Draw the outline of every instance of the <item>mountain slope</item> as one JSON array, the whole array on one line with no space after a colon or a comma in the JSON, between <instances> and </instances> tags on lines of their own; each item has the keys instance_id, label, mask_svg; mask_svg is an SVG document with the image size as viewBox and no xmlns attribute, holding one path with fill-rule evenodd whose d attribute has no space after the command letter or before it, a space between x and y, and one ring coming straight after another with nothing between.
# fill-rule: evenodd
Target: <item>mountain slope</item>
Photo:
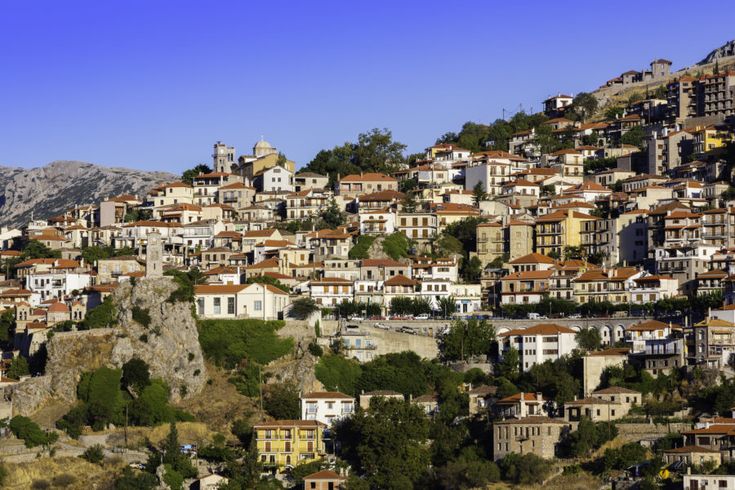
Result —
<instances>
[{"instance_id":1,"label":"mountain slope","mask_svg":"<svg viewBox=\"0 0 735 490\"><path fill-rule=\"evenodd\" d=\"M5 167L0 167L0 225L18 226L27 222L33 213L34 218L47 218L61 213L77 204L97 203L102 198L125 193L143 195L152 187L161 182L175 180L177 176L164 172L149 172L131 169L105 167L79 161L55 161L43 167L29 169Z\"/></svg>"}]
</instances>

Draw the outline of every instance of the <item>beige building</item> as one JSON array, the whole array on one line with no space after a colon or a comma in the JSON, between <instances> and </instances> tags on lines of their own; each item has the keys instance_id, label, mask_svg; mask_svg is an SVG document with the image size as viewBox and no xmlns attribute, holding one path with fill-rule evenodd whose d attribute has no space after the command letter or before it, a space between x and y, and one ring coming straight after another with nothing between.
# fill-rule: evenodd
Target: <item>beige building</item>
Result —
<instances>
[{"instance_id":1,"label":"beige building","mask_svg":"<svg viewBox=\"0 0 735 490\"><path fill-rule=\"evenodd\" d=\"M145 268L137 258L133 256L120 256L104 259L97 260L97 283L100 284L108 283L117 281L120 276L128 276L135 273L144 272Z\"/></svg>"},{"instance_id":2,"label":"beige building","mask_svg":"<svg viewBox=\"0 0 735 490\"><path fill-rule=\"evenodd\" d=\"M628 348L612 348L588 354L583 357L583 393L585 397L589 395L596 390L601 381L602 375L606 368L614 366L618 367L622 367L627 358L629 350Z\"/></svg>"},{"instance_id":3,"label":"beige building","mask_svg":"<svg viewBox=\"0 0 735 490\"><path fill-rule=\"evenodd\" d=\"M572 424L562 419L554 419L542 416L531 416L519 419L510 419L493 422L493 428L494 438L493 459L497 461L511 453L524 454L532 453L545 459L552 459L556 456L557 446L563 436L572 429Z\"/></svg>"},{"instance_id":4,"label":"beige building","mask_svg":"<svg viewBox=\"0 0 735 490\"><path fill-rule=\"evenodd\" d=\"M375 390L377 391L364 392L359 395L359 405L361 409L365 410L370 407L370 403L373 398L378 398L393 399L402 401L406 401L404 397L401 393L389 390Z\"/></svg>"},{"instance_id":5,"label":"beige building","mask_svg":"<svg viewBox=\"0 0 735 490\"><path fill-rule=\"evenodd\" d=\"M496 222L490 223L482 223L477 226L476 235L477 233L477 257L481 260L483 268L497 258L503 256L505 247L504 231L502 225Z\"/></svg>"},{"instance_id":6,"label":"beige building","mask_svg":"<svg viewBox=\"0 0 735 490\"><path fill-rule=\"evenodd\" d=\"M385 190L389 190L398 191L398 183L395 178L379 173L363 173L344 176L339 183L339 195L353 198L363 194L367 194Z\"/></svg>"},{"instance_id":7,"label":"beige building","mask_svg":"<svg viewBox=\"0 0 735 490\"><path fill-rule=\"evenodd\" d=\"M195 297L198 316L207 319L219 318L224 319L255 318L266 320L275 320L283 317L283 311L290 303L289 294L271 285L254 283L255 284L231 285L200 285L195 287Z\"/></svg>"},{"instance_id":8,"label":"beige building","mask_svg":"<svg viewBox=\"0 0 735 490\"><path fill-rule=\"evenodd\" d=\"M340 490L345 488L347 479L346 478L331 470L321 470L321 471L305 476L303 486L304 490Z\"/></svg>"}]
</instances>

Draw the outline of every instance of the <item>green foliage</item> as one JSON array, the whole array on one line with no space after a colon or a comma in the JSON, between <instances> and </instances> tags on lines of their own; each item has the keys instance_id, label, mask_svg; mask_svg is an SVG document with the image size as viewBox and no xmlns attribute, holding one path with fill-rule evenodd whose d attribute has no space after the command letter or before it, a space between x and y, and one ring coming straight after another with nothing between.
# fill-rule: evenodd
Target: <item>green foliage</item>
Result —
<instances>
[{"instance_id":1,"label":"green foliage","mask_svg":"<svg viewBox=\"0 0 735 490\"><path fill-rule=\"evenodd\" d=\"M401 393L405 396L419 396L427 392L429 384L425 366L420 357L411 350L398 353L392 353L378 357L362 365L362 372L356 386L358 391L391 390Z\"/></svg>"},{"instance_id":2,"label":"green foliage","mask_svg":"<svg viewBox=\"0 0 735 490\"><path fill-rule=\"evenodd\" d=\"M482 261L475 255L468 259L462 259L460 266L460 275L465 283L479 283L482 271Z\"/></svg>"},{"instance_id":3,"label":"green foliage","mask_svg":"<svg viewBox=\"0 0 735 490\"><path fill-rule=\"evenodd\" d=\"M148 364L144 361L138 358L132 358L123 365L121 381L123 388L131 387L132 388L139 392L150 384L150 373Z\"/></svg>"},{"instance_id":4,"label":"green foliage","mask_svg":"<svg viewBox=\"0 0 735 490\"><path fill-rule=\"evenodd\" d=\"M484 185L482 181L478 181L476 185L473 188L473 201L475 206L479 206L479 203L487 198L487 194Z\"/></svg>"},{"instance_id":5,"label":"green foliage","mask_svg":"<svg viewBox=\"0 0 735 490\"><path fill-rule=\"evenodd\" d=\"M117 312L113 301L112 296L107 296L103 302L86 313L84 320L80 323L80 329L85 329L108 328L113 326L116 322L116 318Z\"/></svg>"},{"instance_id":6,"label":"green foliage","mask_svg":"<svg viewBox=\"0 0 735 490\"><path fill-rule=\"evenodd\" d=\"M287 383L268 385L268 388L264 395L264 408L268 414L278 420L299 419L301 414L300 407L300 398L298 389L293 384Z\"/></svg>"},{"instance_id":7,"label":"green foliage","mask_svg":"<svg viewBox=\"0 0 735 490\"><path fill-rule=\"evenodd\" d=\"M369 250L376 237L369 235L362 235L357 238L357 240L355 244L350 250L348 254L349 258L354 260L358 259L363 260L369 258L368 253Z\"/></svg>"},{"instance_id":8,"label":"green foliage","mask_svg":"<svg viewBox=\"0 0 735 490\"><path fill-rule=\"evenodd\" d=\"M104 449L102 445L97 444L88 448L82 453L81 457L91 463L96 464L101 463L104 459Z\"/></svg>"},{"instance_id":9,"label":"green foliage","mask_svg":"<svg viewBox=\"0 0 735 490\"><path fill-rule=\"evenodd\" d=\"M315 377L324 385L325 389L332 391L339 391L353 396L358 393L356 385L359 378L362 373L362 367L357 361L336 355L325 355L320 358L315 368Z\"/></svg>"},{"instance_id":10,"label":"green foliage","mask_svg":"<svg viewBox=\"0 0 735 490\"><path fill-rule=\"evenodd\" d=\"M642 126L635 126L621 136L621 142L623 144L632 145L642 149L643 144L643 140L645 137L645 132Z\"/></svg>"},{"instance_id":11,"label":"green foliage","mask_svg":"<svg viewBox=\"0 0 735 490\"><path fill-rule=\"evenodd\" d=\"M110 423L118 423L121 419L121 413L123 406L123 398L120 390L121 370L102 367L91 373L85 373L82 377L77 389L78 398L87 405L87 418L90 425L96 430L100 430Z\"/></svg>"},{"instance_id":12,"label":"green foliage","mask_svg":"<svg viewBox=\"0 0 735 490\"><path fill-rule=\"evenodd\" d=\"M163 479L168 488L172 490L179 490L183 488L184 479L182 475L177 471L169 464L165 464L164 467L164 474Z\"/></svg>"},{"instance_id":13,"label":"green foliage","mask_svg":"<svg viewBox=\"0 0 735 490\"><path fill-rule=\"evenodd\" d=\"M0 314L0 345L6 344L12 337L12 333L15 328L15 312L11 309L7 309Z\"/></svg>"},{"instance_id":14,"label":"green foliage","mask_svg":"<svg viewBox=\"0 0 735 490\"><path fill-rule=\"evenodd\" d=\"M449 490L460 490L470 488L485 488L490 484L500 481L500 469L494 462L476 457L474 458L462 457L454 461L449 462L438 470L438 478L442 488Z\"/></svg>"},{"instance_id":15,"label":"green foliage","mask_svg":"<svg viewBox=\"0 0 735 490\"><path fill-rule=\"evenodd\" d=\"M427 300L423 298L397 297L391 298L390 308L390 312L395 315L410 315L431 314L432 312L431 307Z\"/></svg>"},{"instance_id":16,"label":"green foliage","mask_svg":"<svg viewBox=\"0 0 735 490\"><path fill-rule=\"evenodd\" d=\"M176 421L177 417L177 412L168 404L169 392L169 388L161 379L153 379L140 393L140 395L130 403L129 414L131 423L135 425L148 426L152 426L167 422L170 423Z\"/></svg>"},{"instance_id":17,"label":"green foliage","mask_svg":"<svg viewBox=\"0 0 735 490\"><path fill-rule=\"evenodd\" d=\"M524 131L539 127L547 118L542 113L528 114L520 110L509 120L498 119L489 125L467 122L463 125L459 133L450 132L437 139L436 143L454 143L473 152L485 151L489 148L497 150L507 150L509 140L514 132Z\"/></svg>"},{"instance_id":18,"label":"green foliage","mask_svg":"<svg viewBox=\"0 0 735 490\"><path fill-rule=\"evenodd\" d=\"M429 464L430 454L425 442L429 435L429 423L422 409L415 405L392 399L372 399L370 413L359 411L352 417L343 420L337 425L335 438L341 445L343 458L349 462L354 471L365 478L372 488L410 488L417 483Z\"/></svg>"},{"instance_id":19,"label":"green foliage","mask_svg":"<svg viewBox=\"0 0 735 490\"><path fill-rule=\"evenodd\" d=\"M315 342L311 342L310 344L309 342L308 349L309 353L316 357L320 357L325 354L324 353L323 349L320 345Z\"/></svg>"},{"instance_id":20,"label":"green foliage","mask_svg":"<svg viewBox=\"0 0 735 490\"><path fill-rule=\"evenodd\" d=\"M308 297L301 297L292 301L292 306L289 312L290 316L295 317L293 318L304 320L314 313L319 310L319 305L312 298Z\"/></svg>"},{"instance_id":21,"label":"green foliage","mask_svg":"<svg viewBox=\"0 0 735 490\"><path fill-rule=\"evenodd\" d=\"M61 430L64 430L72 439L78 439L82 432L83 428L86 423L87 411L86 405L83 403L79 403L72 408L69 412L56 422L56 427Z\"/></svg>"},{"instance_id":22,"label":"green foliage","mask_svg":"<svg viewBox=\"0 0 735 490\"><path fill-rule=\"evenodd\" d=\"M625 111L623 107L617 106L613 106L608 108L607 108L605 112L605 117L608 119L615 119L621 117L624 113Z\"/></svg>"},{"instance_id":23,"label":"green foliage","mask_svg":"<svg viewBox=\"0 0 735 490\"><path fill-rule=\"evenodd\" d=\"M192 185L193 178L197 176L201 173L206 174L212 172L212 168L205 164L197 164L194 168L184 171L181 178L182 182Z\"/></svg>"},{"instance_id":24,"label":"green foliage","mask_svg":"<svg viewBox=\"0 0 735 490\"><path fill-rule=\"evenodd\" d=\"M674 371L668 375L660 374L655 378L646 371L630 364L626 363L623 367L613 366L607 368L603 371L601 384L601 388L612 386L620 386L638 391L645 395L651 393L658 395L670 394L678 385L680 374L678 371Z\"/></svg>"},{"instance_id":25,"label":"green foliage","mask_svg":"<svg viewBox=\"0 0 735 490\"><path fill-rule=\"evenodd\" d=\"M572 104L572 111L579 115L581 119L585 120L591 116L597 111L598 105L597 98L592 94L585 92L580 92L574 98Z\"/></svg>"},{"instance_id":26,"label":"green foliage","mask_svg":"<svg viewBox=\"0 0 735 490\"><path fill-rule=\"evenodd\" d=\"M410 241L403 232L396 232L385 237L382 245L384 253L394 260L397 260L401 258L408 257L410 248Z\"/></svg>"},{"instance_id":27,"label":"green foliage","mask_svg":"<svg viewBox=\"0 0 735 490\"><path fill-rule=\"evenodd\" d=\"M243 396L256 397L260 395L260 380L262 372L262 367L256 363L250 362L243 366L240 366L236 371L229 379L229 380Z\"/></svg>"},{"instance_id":28,"label":"green foliage","mask_svg":"<svg viewBox=\"0 0 735 490\"><path fill-rule=\"evenodd\" d=\"M618 448L606 449L602 459L602 464L606 471L613 469L619 470L624 469L641 462L646 459L646 449L638 443L636 442L626 444Z\"/></svg>"},{"instance_id":29,"label":"green foliage","mask_svg":"<svg viewBox=\"0 0 735 490\"><path fill-rule=\"evenodd\" d=\"M36 240L29 240L23 247L21 250L22 255L21 256L22 260L45 258L61 258L60 250L52 250L41 242Z\"/></svg>"},{"instance_id":30,"label":"green foliage","mask_svg":"<svg viewBox=\"0 0 735 490\"><path fill-rule=\"evenodd\" d=\"M591 174L617 167L617 157L607 157L609 158L604 158L588 159L584 161L584 174Z\"/></svg>"},{"instance_id":31,"label":"green foliage","mask_svg":"<svg viewBox=\"0 0 735 490\"><path fill-rule=\"evenodd\" d=\"M327 207L320 213L320 219L331 229L341 226L345 223L345 215L337 204L336 200L332 198L329 203Z\"/></svg>"},{"instance_id":32,"label":"green foliage","mask_svg":"<svg viewBox=\"0 0 735 490\"><path fill-rule=\"evenodd\" d=\"M132 319L138 323L145 327L150 327L151 318L148 309L141 308L136 305L132 309Z\"/></svg>"},{"instance_id":33,"label":"green foliage","mask_svg":"<svg viewBox=\"0 0 735 490\"><path fill-rule=\"evenodd\" d=\"M81 250L81 254L85 261L90 264L95 264L98 260L112 258L110 257L129 256L135 256L135 251L129 247L124 247L119 249L109 246L100 246L94 245L86 247ZM126 221L138 221L138 216L136 213L135 219L127 220Z\"/></svg>"},{"instance_id":34,"label":"green foliage","mask_svg":"<svg viewBox=\"0 0 735 490\"><path fill-rule=\"evenodd\" d=\"M600 349L602 340L598 329L591 327L580 329L575 335L575 339L580 348L589 351Z\"/></svg>"},{"instance_id":35,"label":"green foliage","mask_svg":"<svg viewBox=\"0 0 735 490\"><path fill-rule=\"evenodd\" d=\"M28 362L23 356L19 355L13 358L5 374L9 378L17 380L21 378L22 376L26 376L30 374L30 370Z\"/></svg>"},{"instance_id":36,"label":"green foliage","mask_svg":"<svg viewBox=\"0 0 735 490\"><path fill-rule=\"evenodd\" d=\"M521 455L514 453L510 453L498 462L503 479L511 482L515 484L529 485L542 483L551 472L553 466L551 462L547 461L532 453Z\"/></svg>"},{"instance_id":37,"label":"green foliage","mask_svg":"<svg viewBox=\"0 0 735 490\"><path fill-rule=\"evenodd\" d=\"M126 466L123 470L121 475L114 481L114 490L152 490L158 487L158 479L153 473L135 471L131 468Z\"/></svg>"},{"instance_id":38,"label":"green foliage","mask_svg":"<svg viewBox=\"0 0 735 490\"><path fill-rule=\"evenodd\" d=\"M582 359L578 356L567 356L553 361L548 360L543 363L532 366L528 371L523 374L519 383L523 391L542 392L546 397L551 398L558 404L562 404L573 399L581 390L580 380L582 376Z\"/></svg>"},{"instance_id":39,"label":"green foliage","mask_svg":"<svg viewBox=\"0 0 735 490\"><path fill-rule=\"evenodd\" d=\"M342 302L335 306L334 310L341 317L349 317L353 315L363 315L368 317L380 315L382 310L380 305L376 303L363 303L350 300L343 300Z\"/></svg>"},{"instance_id":40,"label":"green foliage","mask_svg":"<svg viewBox=\"0 0 735 490\"><path fill-rule=\"evenodd\" d=\"M30 418L22 416L14 416L9 423L9 428L16 437L23 440L26 447L30 448L40 446L48 446L54 443L58 439L58 435L54 432L45 432L34 422Z\"/></svg>"},{"instance_id":41,"label":"green foliage","mask_svg":"<svg viewBox=\"0 0 735 490\"><path fill-rule=\"evenodd\" d=\"M321 150L302 171L314 172L329 176L330 187L335 184L338 175L342 177L362 171L367 172L377 172L392 173L404 161L403 152L406 146L401 143L393 141L392 133L388 130L374 129L366 133L359 134L357 143L347 142L330 150Z\"/></svg>"},{"instance_id":42,"label":"green foliage","mask_svg":"<svg viewBox=\"0 0 735 490\"><path fill-rule=\"evenodd\" d=\"M184 478L192 478L196 476L197 472L188 456L181 453L178 437L178 432L175 424L171 422L169 432L163 444L162 451L162 456L161 460L164 465L170 465L172 469L178 473Z\"/></svg>"},{"instance_id":43,"label":"green foliage","mask_svg":"<svg viewBox=\"0 0 735 490\"><path fill-rule=\"evenodd\" d=\"M304 477L317 472L321 470L324 464L322 460L319 460L308 463L302 463L297 465L290 470L290 476L292 480L299 489L303 482Z\"/></svg>"},{"instance_id":44,"label":"green foliage","mask_svg":"<svg viewBox=\"0 0 735 490\"><path fill-rule=\"evenodd\" d=\"M520 356L518 350L512 347L503 354L502 360L498 365L498 374L508 380L512 381L518 378L520 371Z\"/></svg>"},{"instance_id":45,"label":"green foliage","mask_svg":"<svg viewBox=\"0 0 735 490\"><path fill-rule=\"evenodd\" d=\"M174 281L177 285L177 289L171 293L167 301L168 303L183 302L193 303L195 295L194 290L195 286L204 282L204 276L198 268L193 268L185 272L173 269L164 272L164 275L173 277Z\"/></svg>"},{"instance_id":46,"label":"green foliage","mask_svg":"<svg viewBox=\"0 0 735 490\"><path fill-rule=\"evenodd\" d=\"M284 321L267 321L250 319L248 320L203 320L198 322L199 340L206 357L211 360L218 366L232 369L245 358L264 365L289 353L293 348L294 343L292 338L282 339L275 332L284 325Z\"/></svg>"},{"instance_id":47,"label":"green foliage","mask_svg":"<svg viewBox=\"0 0 735 490\"><path fill-rule=\"evenodd\" d=\"M581 457L586 456L603 445L604 443L613 439L617 436L617 429L613 423L607 422L601 422L595 423L587 418L583 418L579 423L577 430L568 434L562 442L562 447L566 454L575 457Z\"/></svg>"},{"instance_id":48,"label":"green foliage","mask_svg":"<svg viewBox=\"0 0 735 490\"><path fill-rule=\"evenodd\" d=\"M443 256L462 255L464 251L462 243L456 237L442 233L433 243L433 250L436 255Z\"/></svg>"},{"instance_id":49,"label":"green foliage","mask_svg":"<svg viewBox=\"0 0 735 490\"><path fill-rule=\"evenodd\" d=\"M256 276L251 276L246 279L246 284L252 284L254 283L271 285L287 293L290 292L291 288L277 279L273 277L266 275L258 275Z\"/></svg>"},{"instance_id":50,"label":"green foliage","mask_svg":"<svg viewBox=\"0 0 735 490\"><path fill-rule=\"evenodd\" d=\"M447 297L442 297L439 299L438 312L445 318L450 318L457 310L457 306L456 301L454 296Z\"/></svg>"},{"instance_id":51,"label":"green foliage","mask_svg":"<svg viewBox=\"0 0 735 490\"><path fill-rule=\"evenodd\" d=\"M449 361L465 360L467 356L489 355L492 344L495 340L495 329L484 320L480 321L473 319L465 321L459 320L453 322L452 326L439 340L439 347L442 360Z\"/></svg>"}]
</instances>

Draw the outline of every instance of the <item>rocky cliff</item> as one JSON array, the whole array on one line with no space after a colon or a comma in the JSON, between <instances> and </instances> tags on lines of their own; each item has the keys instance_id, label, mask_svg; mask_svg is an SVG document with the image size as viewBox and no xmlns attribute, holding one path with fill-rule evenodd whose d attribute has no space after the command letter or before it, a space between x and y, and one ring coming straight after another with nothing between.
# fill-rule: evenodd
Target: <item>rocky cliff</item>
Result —
<instances>
[{"instance_id":1,"label":"rocky cliff","mask_svg":"<svg viewBox=\"0 0 735 490\"><path fill-rule=\"evenodd\" d=\"M728 42L716 49L710 52L703 60L698 63L700 65L712 63L723 58L735 56L735 40L733 40Z\"/></svg>"},{"instance_id":2,"label":"rocky cliff","mask_svg":"<svg viewBox=\"0 0 735 490\"><path fill-rule=\"evenodd\" d=\"M118 325L114 328L55 334L47 344L48 356L45 375L27 380L5 390L5 397L13 400L13 413L25 415L31 414L53 399L69 402L76 401L76 387L82 373L106 366L119 368L134 356L148 363L152 377L159 377L165 380L171 388L171 400L176 401L192 396L201 391L207 381L207 375L194 318L189 303L169 303L165 301L176 286L169 278L139 280L135 286L124 284L117 288L113 296L117 312Z\"/></svg>"},{"instance_id":3,"label":"rocky cliff","mask_svg":"<svg viewBox=\"0 0 735 490\"><path fill-rule=\"evenodd\" d=\"M177 176L164 172L151 172L122 168L112 168L76 161L55 161L43 167L28 169L22 168L0 167L0 225L20 225L28 221L32 214L37 218L47 218L58 214L78 204L97 203L101 198L126 193L144 196L150 188L161 182L175 180Z\"/></svg>"}]
</instances>

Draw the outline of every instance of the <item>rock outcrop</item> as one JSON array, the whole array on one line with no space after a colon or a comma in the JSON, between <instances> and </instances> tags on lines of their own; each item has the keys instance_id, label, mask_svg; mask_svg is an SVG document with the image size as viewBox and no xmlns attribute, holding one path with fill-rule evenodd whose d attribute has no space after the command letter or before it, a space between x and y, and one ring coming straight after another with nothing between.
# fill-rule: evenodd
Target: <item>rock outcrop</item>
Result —
<instances>
[{"instance_id":1,"label":"rock outcrop","mask_svg":"<svg viewBox=\"0 0 735 490\"><path fill-rule=\"evenodd\" d=\"M728 42L716 49L710 52L703 60L698 63L700 65L713 63L718 60L728 57L735 56L735 40L733 40Z\"/></svg>"},{"instance_id":2,"label":"rock outcrop","mask_svg":"<svg viewBox=\"0 0 735 490\"><path fill-rule=\"evenodd\" d=\"M114 328L72 332L56 333L47 343L48 360L45 375L32 378L5 389L4 397L12 399L14 414L30 415L52 399L73 403L76 399L76 388L82 373L104 366L120 368L125 362L136 357L146 362L149 366L152 377L163 378L171 388L171 400L175 402L194 395L204 387L207 376L195 322L189 303L170 303L165 301L177 286L168 277L139 280L136 285L124 284L117 288L113 296L117 312L118 325Z\"/></svg>"},{"instance_id":3,"label":"rock outcrop","mask_svg":"<svg viewBox=\"0 0 735 490\"><path fill-rule=\"evenodd\" d=\"M122 168L111 168L78 161L57 161L42 167L29 169L24 168L0 167L0 225L16 226L27 223L32 214L37 218L49 218L77 205L99 202L103 198L125 193L143 195L160 182L175 180L177 176L164 172L151 172Z\"/></svg>"}]
</instances>

